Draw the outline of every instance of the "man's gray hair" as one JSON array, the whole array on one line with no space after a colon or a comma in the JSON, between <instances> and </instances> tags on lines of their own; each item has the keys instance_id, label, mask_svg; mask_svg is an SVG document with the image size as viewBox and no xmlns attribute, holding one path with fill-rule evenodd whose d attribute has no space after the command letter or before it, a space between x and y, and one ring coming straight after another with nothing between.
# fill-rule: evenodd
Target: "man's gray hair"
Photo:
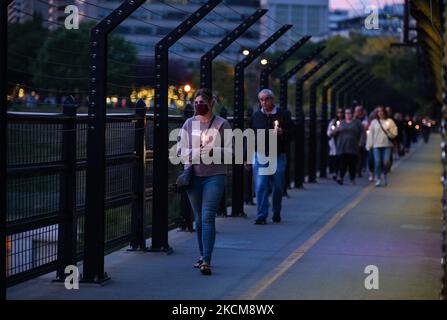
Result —
<instances>
[{"instance_id":1,"label":"man's gray hair","mask_svg":"<svg viewBox=\"0 0 447 320\"><path fill-rule=\"evenodd\" d=\"M275 96L272 90L268 89L262 89L258 94L258 100L261 94L265 94L270 97L274 98Z\"/></svg>"}]
</instances>

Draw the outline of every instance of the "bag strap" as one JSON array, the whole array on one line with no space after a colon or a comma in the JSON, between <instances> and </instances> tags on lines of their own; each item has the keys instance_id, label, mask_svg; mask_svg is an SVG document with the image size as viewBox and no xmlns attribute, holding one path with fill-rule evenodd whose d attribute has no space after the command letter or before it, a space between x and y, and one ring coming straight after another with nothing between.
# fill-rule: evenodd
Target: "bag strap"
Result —
<instances>
[{"instance_id":1,"label":"bag strap","mask_svg":"<svg viewBox=\"0 0 447 320\"><path fill-rule=\"evenodd\" d=\"M214 121L215 117L215 116L214 114L207 129L208 131L210 129Z\"/></svg>"},{"instance_id":2,"label":"bag strap","mask_svg":"<svg viewBox=\"0 0 447 320\"><path fill-rule=\"evenodd\" d=\"M381 123L380 119L377 119L378 122L382 130L386 135L391 142L392 138L388 135L388 133L383 127Z\"/></svg>"}]
</instances>

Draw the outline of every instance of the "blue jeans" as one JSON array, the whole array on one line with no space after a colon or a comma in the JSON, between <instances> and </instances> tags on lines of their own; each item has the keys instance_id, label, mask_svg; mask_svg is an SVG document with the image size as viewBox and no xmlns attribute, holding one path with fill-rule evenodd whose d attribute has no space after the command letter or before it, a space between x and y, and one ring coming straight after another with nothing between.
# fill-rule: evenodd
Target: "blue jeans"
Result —
<instances>
[{"instance_id":1,"label":"blue jeans","mask_svg":"<svg viewBox=\"0 0 447 320\"><path fill-rule=\"evenodd\" d=\"M375 167L375 171L376 179L380 179L381 177L382 171L386 176L388 172L390 164L390 159L392 148L390 147L381 147L379 148L373 148L374 159Z\"/></svg>"},{"instance_id":2,"label":"blue jeans","mask_svg":"<svg viewBox=\"0 0 447 320\"><path fill-rule=\"evenodd\" d=\"M282 198L284 189L285 177L285 171L287 159L285 153L277 155L277 165L276 172L272 175L263 175L259 174L259 169L268 166L268 164L260 164L256 156L255 156L253 164L253 173L256 196L257 204L257 220L264 220L268 218L269 200L269 187L272 182L272 191L273 211L274 215L280 215Z\"/></svg>"},{"instance_id":3,"label":"blue jeans","mask_svg":"<svg viewBox=\"0 0 447 320\"><path fill-rule=\"evenodd\" d=\"M195 216L197 238L199 246L200 254L203 258L204 262L210 264L212 253L214 247L216 230L215 227L215 218L218 212L225 184L225 175L216 175L204 177L194 176L193 179L192 186L186 190Z\"/></svg>"}]
</instances>

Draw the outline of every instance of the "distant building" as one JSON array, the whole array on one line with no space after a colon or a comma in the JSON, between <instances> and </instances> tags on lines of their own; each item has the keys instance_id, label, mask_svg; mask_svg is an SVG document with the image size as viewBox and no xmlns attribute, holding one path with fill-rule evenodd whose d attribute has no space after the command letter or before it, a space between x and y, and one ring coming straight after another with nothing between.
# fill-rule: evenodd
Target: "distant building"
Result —
<instances>
[{"instance_id":1,"label":"distant building","mask_svg":"<svg viewBox=\"0 0 447 320\"><path fill-rule=\"evenodd\" d=\"M262 7L268 9L268 13L269 17L263 18L263 22L265 26L261 32L261 39L265 39L273 33L273 30L278 30L281 24L293 24L293 33L289 32L291 39L283 39L279 40L276 49L284 50L291 46L300 36L311 35L314 41L329 34L329 0L261 0L260 2Z\"/></svg>"},{"instance_id":2,"label":"distant building","mask_svg":"<svg viewBox=\"0 0 447 320\"><path fill-rule=\"evenodd\" d=\"M155 44L187 18L193 12L206 2L205 0L182 0L177 2L170 1L168 6L157 1L148 1L143 7L138 10L118 28L114 32L123 36L129 41L134 43L140 55L153 55ZM170 51L173 58L199 62L200 57L208 51L246 18L253 14L259 7L259 1L240 1L226 0L228 6L220 5L172 47ZM218 58L228 60L240 60L242 56L242 51L247 48L252 48L259 45L260 33L259 24L255 24ZM120 0L97 0L97 7L89 6L84 8L87 15L103 19L110 13L112 9L116 8L123 2Z\"/></svg>"},{"instance_id":3,"label":"distant building","mask_svg":"<svg viewBox=\"0 0 447 320\"><path fill-rule=\"evenodd\" d=\"M43 20L43 25L51 30L54 30L64 25L65 19L69 15L65 13L65 8L69 5L76 5L81 13L78 20L83 21L85 18L86 9L85 11L86 4L77 0L47 0L43 1L35 0L13 0L8 9L8 23L23 23L32 19L35 15L39 15Z\"/></svg>"},{"instance_id":4,"label":"distant building","mask_svg":"<svg viewBox=\"0 0 447 320\"><path fill-rule=\"evenodd\" d=\"M8 23L23 23L33 19L33 15L37 14L41 15L45 20L48 15L48 5L38 1L34 0L13 0L8 7Z\"/></svg>"},{"instance_id":5,"label":"distant building","mask_svg":"<svg viewBox=\"0 0 447 320\"><path fill-rule=\"evenodd\" d=\"M329 15L329 27L331 34L335 31L337 31L339 27L339 23L349 18L349 11L347 10L338 9L331 11Z\"/></svg>"}]
</instances>

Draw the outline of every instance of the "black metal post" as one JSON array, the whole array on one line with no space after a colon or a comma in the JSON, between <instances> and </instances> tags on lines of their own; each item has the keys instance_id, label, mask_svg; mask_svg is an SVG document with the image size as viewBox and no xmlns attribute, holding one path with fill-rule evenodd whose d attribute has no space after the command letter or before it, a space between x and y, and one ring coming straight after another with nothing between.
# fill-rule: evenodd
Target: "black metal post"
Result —
<instances>
[{"instance_id":1,"label":"black metal post","mask_svg":"<svg viewBox=\"0 0 447 320\"><path fill-rule=\"evenodd\" d=\"M409 42L409 34L410 8L410 3L409 5L410 0L404 0L404 8L403 34L403 42L404 44L408 44Z\"/></svg>"},{"instance_id":2,"label":"black metal post","mask_svg":"<svg viewBox=\"0 0 447 320\"><path fill-rule=\"evenodd\" d=\"M169 140L168 115L168 71L169 49L172 46L185 34L190 30L221 2L221 0L210 0L203 5L164 38L156 44L155 51L155 93L154 116L154 141L153 186L153 204L152 227L152 244L149 251L153 251L172 252L168 242L168 179L167 181L169 160L168 153Z\"/></svg>"},{"instance_id":3,"label":"black metal post","mask_svg":"<svg viewBox=\"0 0 447 320\"><path fill-rule=\"evenodd\" d=\"M303 83L298 81L296 85L296 100L295 115L296 119L295 154L295 169L294 167L295 175L294 179L295 181L295 188L303 188L304 180L304 169L305 163L304 161L305 147L304 143L305 139L305 117L303 107Z\"/></svg>"},{"instance_id":4,"label":"black metal post","mask_svg":"<svg viewBox=\"0 0 447 320\"><path fill-rule=\"evenodd\" d=\"M78 106L73 96L69 96L64 103L63 108L63 114L66 119L63 126L64 131L62 134L62 158L66 165L65 171L61 176L61 183L60 198L61 210L64 214L64 222L58 225L58 259L62 262L57 271L57 281L61 281L65 279L65 267L69 265L76 265L76 239L77 221L75 213L76 209L76 156L77 132L76 134L77 123L76 118Z\"/></svg>"},{"instance_id":5,"label":"black metal post","mask_svg":"<svg viewBox=\"0 0 447 320\"><path fill-rule=\"evenodd\" d=\"M13 0L0 0L0 300L6 300L6 261L7 257L6 248L6 223L7 205L6 201L7 177L7 103L7 58L8 48L7 44L8 38L8 23L8 6Z\"/></svg>"},{"instance_id":6,"label":"black metal post","mask_svg":"<svg viewBox=\"0 0 447 320\"><path fill-rule=\"evenodd\" d=\"M234 124L233 129L237 129L244 130L244 106L245 94L244 90L245 76L245 69L258 57L273 44L293 26L291 25L284 25L252 52L247 57L237 64L235 68L234 87L235 88L234 95ZM238 179L233 179L232 192L232 212L231 216L235 217L244 216L243 205L244 200L243 198L244 192L243 188L244 184L242 180L244 175L244 166L241 164L233 164L233 177L241 177Z\"/></svg>"},{"instance_id":7,"label":"black metal post","mask_svg":"<svg viewBox=\"0 0 447 320\"><path fill-rule=\"evenodd\" d=\"M261 73L260 84L260 88L261 90L267 88L269 88L269 76L284 62L289 58L302 47L305 43L311 39L311 36L307 36L303 37L297 42L278 58L269 64L267 68L264 69Z\"/></svg>"},{"instance_id":8,"label":"black metal post","mask_svg":"<svg viewBox=\"0 0 447 320\"><path fill-rule=\"evenodd\" d=\"M283 110L287 110L288 100L288 81L295 75L308 63L318 56L322 51L326 48L323 46L318 47L310 54L303 59L296 65L284 75L280 77L280 106Z\"/></svg>"},{"instance_id":9,"label":"black metal post","mask_svg":"<svg viewBox=\"0 0 447 320\"><path fill-rule=\"evenodd\" d=\"M246 31L264 15L269 11L265 9L259 9L252 15L243 21L240 25L227 35L217 44L210 50L201 57L200 76L201 87L204 88L205 87L211 90L213 89L212 72L212 64L213 60L227 48Z\"/></svg>"},{"instance_id":10,"label":"black metal post","mask_svg":"<svg viewBox=\"0 0 447 320\"><path fill-rule=\"evenodd\" d=\"M308 152L308 182L316 182L316 162L317 140L317 127L316 88L311 88L309 111L309 129ZM297 80L297 87L302 90L304 83L316 74L322 68L336 56L336 53L333 53L322 59L319 63ZM305 140L298 140L296 144L305 144ZM304 176L304 165L299 169ZM299 106L297 104L296 108L302 110L303 110L303 105ZM304 153L298 156L304 157Z\"/></svg>"},{"instance_id":11,"label":"black metal post","mask_svg":"<svg viewBox=\"0 0 447 320\"><path fill-rule=\"evenodd\" d=\"M112 31L145 2L145 0L129 0L124 2L104 19L97 24L91 31L91 51L89 109L89 121L87 151L86 196L85 235L83 282L101 283L109 279L108 275L104 272L105 200L105 192L106 152L105 143L106 121L106 94L107 80L108 34Z\"/></svg>"},{"instance_id":12,"label":"black metal post","mask_svg":"<svg viewBox=\"0 0 447 320\"><path fill-rule=\"evenodd\" d=\"M348 78L353 75L358 71L356 67L352 67L350 68L348 67L340 74L332 80L329 84L324 87L327 89L331 89L330 110L331 118L335 118L336 110L337 109L336 92L335 87L342 81L346 78Z\"/></svg>"},{"instance_id":13,"label":"black metal post","mask_svg":"<svg viewBox=\"0 0 447 320\"><path fill-rule=\"evenodd\" d=\"M304 145L299 145L298 142L304 140L304 113L298 108L296 108L295 115L296 120L295 127L295 164L294 188L302 188L304 180L304 174L300 171L298 169L304 166L303 158L296 157L300 154L304 154ZM298 73L306 64L310 62L322 52L325 48L323 45L315 49L311 54L307 56L280 78L280 107L286 111L288 103L288 82L290 78ZM296 93L296 105L302 104L302 91L297 86Z\"/></svg>"},{"instance_id":14,"label":"black metal post","mask_svg":"<svg viewBox=\"0 0 447 320\"><path fill-rule=\"evenodd\" d=\"M374 80L375 82L375 78L376 77L372 76L370 78L364 81L364 82L353 94L354 99L356 99L360 101L360 104L366 108L365 101L365 100L362 96L363 91L368 88L369 88L369 86Z\"/></svg>"},{"instance_id":15,"label":"black metal post","mask_svg":"<svg viewBox=\"0 0 447 320\"><path fill-rule=\"evenodd\" d=\"M340 83L335 90L336 93L338 98L338 106L347 107L351 107L350 105L346 105L345 102L345 92L357 83L364 75L362 72L361 74L355 75L351 77L347 78Z\"/></svg>"},{"instance_id":16,"label":"black metal post","mask_svg":"<svg viewBox=\"0 0 447 320\"><path fill-rule=\"evenodd\" d=\"M348 104L353 102L354 98L354 94L370 81L373 77L373 76L366 74L361 79L350 88L349 88L344 92L345 100L345 104Z\"/></svg>"},{"instance_id":17,"label":"black metal post","mask_svg":"<svg viewBox=\"0 0 447 320\"><path fill-rule=\"evenodd\" d=\"M327 175L328 138L326 134L326 129L328 125L328 112L327 89L323 88L322 96L321 117L321 123L320 146L320 162L319 169L321 178L325 178ZM347 62L347 60L342 60L335 64L311 85L311 91L315 96L316 100L316 94L318 87L322 84L338 70L341 66Z\"/></svg>"},{"instance_id":18,"label":"black metal post","mask_svg":"<svg viewBox=\"0 0 447 320\"><path fill-rule=\"evenodd\" d=\"M146 244L144 232L145 188L145 169L146 163L145 158L146 154L145 145L146 111L146 103L141 99L136 102L135 116L138 116L135 125L135 146L137 159L136 160L135 168L133 172L134 176L134 191L137 197L132 206L132 214L131 218L132 232L131 251L138 250L146 250Z\"/></svg>"}]
</instances>

